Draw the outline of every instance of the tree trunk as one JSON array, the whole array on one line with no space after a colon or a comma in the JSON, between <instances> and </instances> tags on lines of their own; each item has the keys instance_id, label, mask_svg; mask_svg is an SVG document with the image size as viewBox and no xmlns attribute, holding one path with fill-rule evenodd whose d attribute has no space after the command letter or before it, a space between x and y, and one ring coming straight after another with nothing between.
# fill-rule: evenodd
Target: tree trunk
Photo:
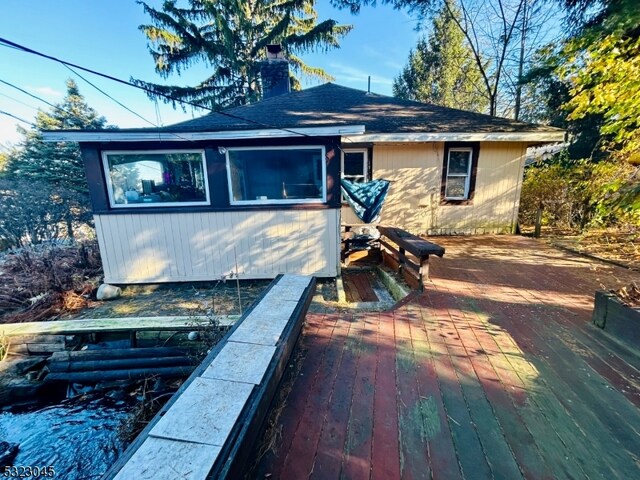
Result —
<instances>
[{"instance_id":1,"label":"tree trunk","mask_svg":"<svg viewBox=\"0 0 640 480\"><path fill-rule=\"evenodd\" d=\"M534 237L538 239L541 235L541 222L543 210L542 204L540 204L537 211L536 216L534 232Z\"/></svg>"}]
</instances>

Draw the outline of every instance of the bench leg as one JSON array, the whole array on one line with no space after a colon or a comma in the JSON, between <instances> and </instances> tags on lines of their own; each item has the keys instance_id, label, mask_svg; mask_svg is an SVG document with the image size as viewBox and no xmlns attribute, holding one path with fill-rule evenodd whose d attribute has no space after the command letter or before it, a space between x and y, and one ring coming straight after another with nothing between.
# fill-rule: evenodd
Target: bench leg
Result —
<instances>
[{"instance_id":1,"label":"bench leg","mask_svg":"<svg viewBox=\"0 0 640 480\"><path fill-rule=\"evenodd\" d=\"M420 268L420 276L421 286L422 290L424 290L429 279L429 257L427 256L421 261Z\"/></svg>"}]
</instances>

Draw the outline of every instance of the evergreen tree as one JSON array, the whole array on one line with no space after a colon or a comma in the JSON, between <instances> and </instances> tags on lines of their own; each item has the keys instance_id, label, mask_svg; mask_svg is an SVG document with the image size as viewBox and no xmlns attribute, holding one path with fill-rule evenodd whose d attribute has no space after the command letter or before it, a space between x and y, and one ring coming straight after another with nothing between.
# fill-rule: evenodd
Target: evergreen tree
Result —
<instances>
[{"instance_id":1,"label":"evergreen tree","mask_svg":"<svg viewBox=\"0 0 640 480\"><path fill-rule=\"evenodd\" d=\"M459 12L452 0L446 0L450 6L443 5L433 21L433 29L428 38L424 37L419 40L415 49L410 52L408 63L394 81L393 88L394 95L403 98L461 109L481 112L486 110L488 103L484 90L483 81L472 52L465 42L464 35L454 20L450 12L458 16Z\"/></svg>"},{"instance_id":2,"label":"evergreen tree","mask_svg":"<svg viewBox=\"0 0 640 480\"><path fill-rule=\"evenodd\" d=\"M314 0L289 0L276 2L268 0L189 0L189 7L177 7L177 0L166 0L160 9L156 9L141 1L145 11L151 18L151 23L139 27L150 41L149 49L154 59L156 71L165 79L198 62L203 62L212 69L212 74L195 86L167 86L132 79L135 83L148 89L151 99L159 98L166 103L176 104L162 95L185 101L192 101L217 109L246 104L261 99L261 89L259 81L260 62L265 58L265 47L269 44L281 44L293 70L291 81L293 89L299 88L299 75L325 80L332 79L324 70L306 65L298 55L320 49L339 48L339 40L351 30L351 26L337 24L336 20L326 20L319 23Z\"/></svg>"},{"instance_id":3,"label":"evergreen tree","mask_svg":"<svg viewBox=\"0 0 640 480\"><path fill-rule=\"evenodd\" d=\"M69 79L66 84L67 92L63 102L53 107L48 112L38 111L34 126L30 129L18 128L24 139L7 154L6 164L1 176L23 189L28 185L32 185L34 190L39 185L43 186L42 193L48 192L56 198L49 198L51 204L62 204L65 209L64 218L67 228L67 235L73 238L73 222L86 223L90 221L88 191L80 150L77 143L69 142L58 142L54 143L44 142L42 136L42 130L94 129L103 128L106 122L105 118L98 115L94 109L88 106L75 81Z\"/></svg>"}]
</instances>

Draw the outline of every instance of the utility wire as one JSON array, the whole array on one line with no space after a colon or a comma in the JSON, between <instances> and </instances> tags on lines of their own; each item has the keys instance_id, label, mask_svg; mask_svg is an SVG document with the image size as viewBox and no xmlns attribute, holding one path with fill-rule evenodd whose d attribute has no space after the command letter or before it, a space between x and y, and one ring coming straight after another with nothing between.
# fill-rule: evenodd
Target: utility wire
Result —
<instances>
[{"instance_id":1,"label":"utility wire","mask_svg":"<svg viewBox=\"0 0 640 480\"><path fill-rule=\"evenodd\" d=\"M21 118L8 112L1 110L0 109L0 114L2 114L13 118L19 121L30 125L33 127L35 127L35 125L31 122Z\"/></svg>"},{"instance_id":2,"label":"utility wire","mask_svg":"<svg viewBox=\"0 0 640 480\"><path fill-rule=\"evenodd\" d=\"M97 86L81 75L68 65L64 64L67 69L90 85L104 95L131 113L154 127L158 127L158 125L139 114L119 101Z\"/></svg>"},{"instance_id":3,"label":"utility wire","mask_svg":"<svg viewBox=\"0 0 640 480\"><path fill-rule=\"evenodd\" d=\"M52 107L53 108L62 112L73 116L73 114L54 104L23 89L9 82L0 79L0 83L4 84L17 90L23 93Z\"/></svg>"},{"instance_id":4,"label":"utility wire","mask_svg":"<svg viewBox=\"0 0 640 480\"><path fill-rule=\"evenodd\" d=\"M16 102L33 109L35 110L39 110L39 108L24 102L16 98L1 92L0 91L0 95Z\"/></svg>"},{"instance_id":5,"label":"utility wire","mask_svg":"<svg viewBox=\"0 0 640 480\"><path fill-rule=\"evenodd\" d=\"M209 107L185 100L182 100L169 95L160 93L146 87L103 73L43 53L30 48L0 37L0 44L45 58L62 64L66 66L70 66L95 75L126 85L139 89L157 96L162 96L174 102L188 105L212 112L217 114L263 127L279 130L295 134L300 136L311 137L310 135L284 128L277 127L222 111L217 111Z\"/></svg>"}]
</instances>

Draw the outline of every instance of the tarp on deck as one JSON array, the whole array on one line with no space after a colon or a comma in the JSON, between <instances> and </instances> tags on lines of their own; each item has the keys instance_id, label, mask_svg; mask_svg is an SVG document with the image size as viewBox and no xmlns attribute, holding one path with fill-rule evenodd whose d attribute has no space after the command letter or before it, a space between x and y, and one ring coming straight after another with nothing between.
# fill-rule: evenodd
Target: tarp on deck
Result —
<instances>
[{"instance_id":1,"label":"tarp on deck","mask_svg":"<svg viewBox=\"0 0 640 480\"><path fill-rule=\"evenodd\" d=\"M345 179L341 179L341 189L344 196L358 217L365 223L370 223L376 221L379 216L390 185L389 180L379 179L364 183L355 183Z\"/></svg>"}]
</instances>

